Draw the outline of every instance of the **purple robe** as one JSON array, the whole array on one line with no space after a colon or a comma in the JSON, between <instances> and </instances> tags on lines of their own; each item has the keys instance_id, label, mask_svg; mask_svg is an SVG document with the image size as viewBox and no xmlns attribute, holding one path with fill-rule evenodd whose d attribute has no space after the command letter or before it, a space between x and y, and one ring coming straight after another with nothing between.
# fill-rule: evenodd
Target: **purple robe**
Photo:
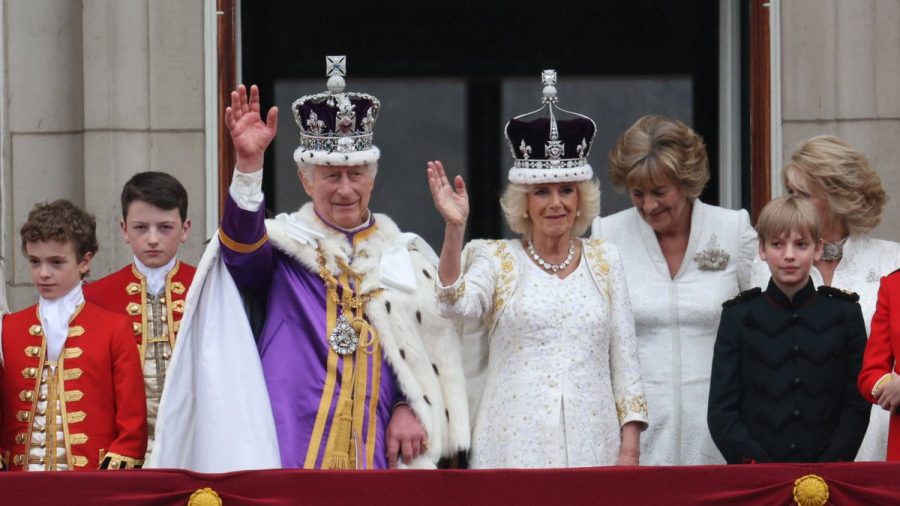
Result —
<instances>
[{"instance_id":1,"label":"purple robe","mask_svg":"<svg viewBox=\"0 0 900 506\"><path fill-rule=\"evenodd\" d=\"M331 307L331 322L336 317L335 303L329 304L324 283L318 274L277 248L267 239L260 245L266 233L263 205L257 213L240 209L228 195L222 222L222 233L232 241L231 246L222 242L222 256L235 282L242 291L268 294L266 320L259 342L260 356L274 417L283 468L327 468L324 460L331 436L333 421L344 383L351 379L345 373L353 369L354 355L338 356L328 344L327 324ZM355 407L364 409L361 430L354 432L357 468L387 468L385 433L395 403L404 400L391 367L379 349L365 356L367 364L357 364L357 369L366 373L365 400L354 399ZM351 243L361 240L375 227L373 219L368 226L352 234L344 234ZM351 392L352 384L348 384L346 391Z\"/></svg>"}]
</instances>

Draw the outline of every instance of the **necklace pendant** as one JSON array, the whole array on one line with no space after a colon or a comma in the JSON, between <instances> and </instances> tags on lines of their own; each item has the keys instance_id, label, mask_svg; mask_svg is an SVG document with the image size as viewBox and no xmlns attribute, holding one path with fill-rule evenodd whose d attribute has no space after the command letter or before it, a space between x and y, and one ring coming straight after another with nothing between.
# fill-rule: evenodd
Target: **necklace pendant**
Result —
<instances>
[{"instance_id":1,"label":"necklace pendant","mask_svg":"<svg viewBox=\"0 0 900 506\"><path fill-rule=\"evenodd\" d=\"M338 318L332 331L329 337L329 345L334 352L340 355L345 356L354 353L358 346L359 341L357 333L350 323L350 322L342 313Z\"/></svg>"}]
</instances>

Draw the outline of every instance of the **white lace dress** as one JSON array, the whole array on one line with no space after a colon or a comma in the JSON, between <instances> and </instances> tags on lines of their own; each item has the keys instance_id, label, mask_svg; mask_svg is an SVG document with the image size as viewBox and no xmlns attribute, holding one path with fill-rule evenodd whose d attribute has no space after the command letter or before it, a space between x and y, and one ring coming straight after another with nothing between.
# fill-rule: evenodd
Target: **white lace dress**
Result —
<instances>
[{"instance_id":1,"label":"white lace dress","mask_svg":"<svg viewBox=\"0 0 900 506\"><path fill-rule=\"evenodd\" d=\"M513 267L501 267L502 274L514 274L515 288L508 300L499 302L503 307L496 321L489 343L487 378L473 432L470 464L475 468L526 468L612 465L616 462L620 445L620 426L629 421L647 421L640 381L631 311L617 254L606 254L608 275L595 279L584 254L576 270L564 279L550 275L530 261L519 241L505 241ZM455 302L442 297L443 312L446 316L479 315L496 307L497 262L491 258L491 248L481 248L462 280L438 292L457 294Z\"/></svg>"}]
</instances>

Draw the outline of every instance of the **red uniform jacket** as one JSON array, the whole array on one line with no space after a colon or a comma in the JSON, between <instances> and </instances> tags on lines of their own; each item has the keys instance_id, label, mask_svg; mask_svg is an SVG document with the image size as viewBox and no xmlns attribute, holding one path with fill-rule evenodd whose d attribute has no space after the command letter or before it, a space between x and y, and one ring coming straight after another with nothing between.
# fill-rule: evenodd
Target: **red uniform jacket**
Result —
<instances>
[{"instance_id":1,"label":"red uniform jacket","mask_svg":"<svg viewBox=\"0 0 900 506\"><path fill-rule=\"evenodd\" d=\"M75 470L95 470L106 457L111 468L141 466L147 443L146 402L141 368L133 342L130 322L124 317L87 302L78 307L70 322L68 336L57 363L57 390L59 395L69 468ZM0 450L8 470L27 470L33 418L41 385L41 374L46 358L46 344L37 305L4 317L2 323L2 350L4 362L0 372Z\"/></svg>"},{"instance_id":2,"label":"red uniform jacket","mask_svg":"<svg viewBox=\"0 0 900 506\"><path fill-rule=\"evenodd\" d=\"M871 391L879 380L897 370L895 364L896 358L900 356L900 272L897 271L881 279L876 307L871 324L871 331L864 354L862 369L858 378L858 385L861 395L870 402L876 403ZM900 416L896 412L891 416L887 451L887 461L900 461Z\"/></svg>"},{"instance_id":3,"label":"red uniform jacket","mask_svg":"<svg viewBox=\"0 0 900 506\"><path fill-rule=\"evenodd\" d=\"M146 280L133 264L131 264L97 281L86 284L83 290L85 299L113 312L128 315L132 322L133 332L140 350L140 359L142 364L145 356L147 332L147 287ZM175 265L166 277L165 292L167 311L167 324L170 346L174 350L176 336L184 310L184 301L196 268L177 260Z\"/></svg>"}]
</instances>

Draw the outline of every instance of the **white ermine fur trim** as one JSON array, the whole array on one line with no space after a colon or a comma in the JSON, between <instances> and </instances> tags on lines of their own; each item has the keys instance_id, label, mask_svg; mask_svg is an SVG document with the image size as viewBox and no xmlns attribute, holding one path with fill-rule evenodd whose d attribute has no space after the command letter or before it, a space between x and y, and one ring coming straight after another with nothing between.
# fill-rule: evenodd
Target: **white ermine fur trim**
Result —
<instances>
[{"instance_id":1,"label":"white ermine fur trim","mask_svg":"<svg viewBox=\"0 0 900 506\"><path fill-rule=\"evenodd\" d=\"M361 151L345 152L347 153L308 150L302 147L296 148L294 152L294 161L297 163L304 163L315 165L351 166L368 164L377 161L380 157L380 151L377 147L373 146L371 148Z\"/></svg>"},{"instance_id":2,"label":"white ermine fur trim","mask_svg":"<svg viewBox=\"0 0 900 506\"><path fill-rule=\"evenodd\" d=\"M585 181L593 178L593 172L592 168L588 163L579 167L550 169L537 169L511 168L508 175L508 179L510 183L527 184L556 183Z\"/></svg>"}]
</instances>

